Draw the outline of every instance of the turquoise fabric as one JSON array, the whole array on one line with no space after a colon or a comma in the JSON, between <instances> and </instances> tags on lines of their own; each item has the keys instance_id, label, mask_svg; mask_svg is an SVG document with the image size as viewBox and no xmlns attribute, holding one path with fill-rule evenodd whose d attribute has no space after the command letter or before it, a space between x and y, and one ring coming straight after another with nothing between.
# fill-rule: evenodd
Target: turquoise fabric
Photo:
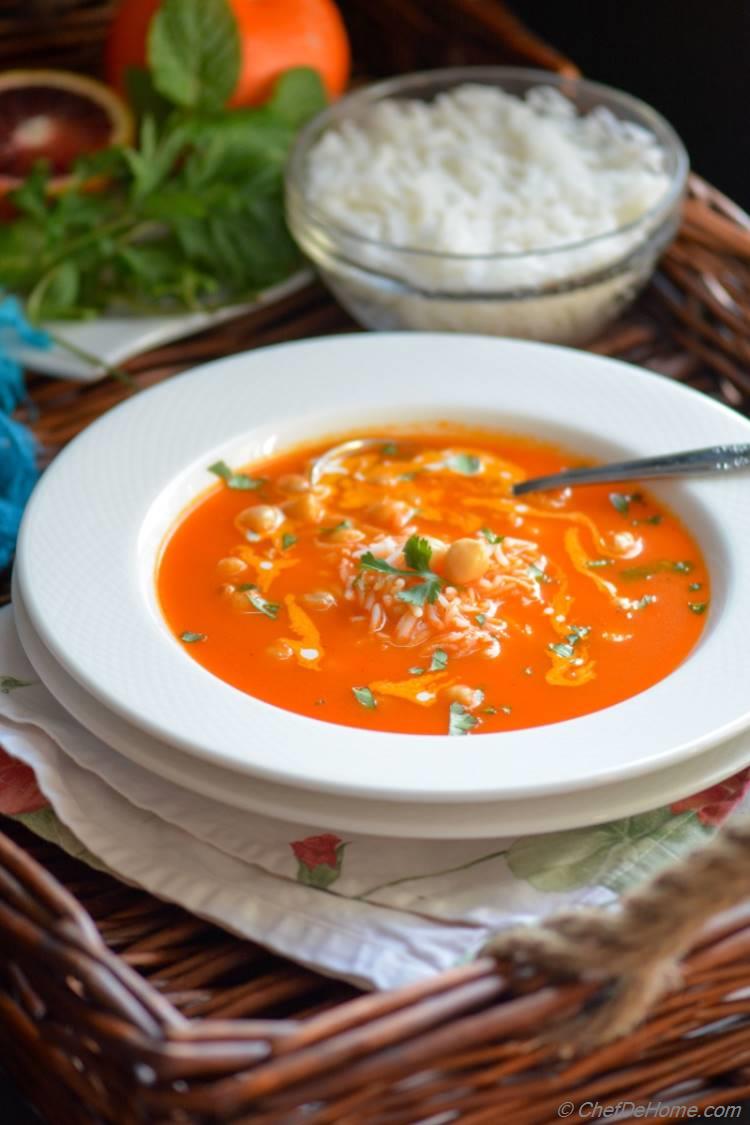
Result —
<instances>
[{"instance_id":1,"label":"turquoise fabric","mask_svg":"<svg viewBox=\"0 0 750 1125\"><path fill-rule=\"evenodd\" d=\"M21 343L27 347L47 348L50 344L49 336L29 324L19 301L13 296L0 297L0 569L7 567L13 557L19 524L24 507L38 476L36 442L28 429L9 416L25 396L25 388L22 367L9 351L9 345Z\"/></svg>"}]
</instances>

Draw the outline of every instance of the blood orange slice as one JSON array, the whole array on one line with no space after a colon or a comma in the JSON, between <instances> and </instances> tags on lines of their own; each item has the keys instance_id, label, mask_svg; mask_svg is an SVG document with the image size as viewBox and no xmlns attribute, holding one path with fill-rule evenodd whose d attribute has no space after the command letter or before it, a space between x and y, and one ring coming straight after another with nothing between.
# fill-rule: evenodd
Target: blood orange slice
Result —
<instances>
[{"instance_id":1,"label":"blood orange slice","mask_svg":"<svg viewBox=\"0 0 750 1125\"><path fill-rule=\"evenodd\" d=\"M21 182L39 159L47 160L51 170L50 191L64 190L71 166L77 157L114 144L127 143L133 136L133 122L129 109L114 91L93 79L66 71L46 70L16 70L0 73L0 195L5 194Z\"/></svg>"}]
</instances>

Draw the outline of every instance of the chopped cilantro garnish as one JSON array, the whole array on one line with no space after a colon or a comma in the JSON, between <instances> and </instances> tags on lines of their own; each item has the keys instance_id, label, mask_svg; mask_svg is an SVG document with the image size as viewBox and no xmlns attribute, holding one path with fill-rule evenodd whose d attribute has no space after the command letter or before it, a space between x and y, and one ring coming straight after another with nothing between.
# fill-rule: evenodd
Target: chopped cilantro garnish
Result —
<instances>
[{"instance_id":1,"label":"chopped cilantro garnish","mask_svg":"<svg viewBox=\"0 0 750 1125\"><path fill-rule=\"evenodd\" d=\"M424 668L417 666L413 666L408 669L409 674L414 675L422 675L424 672Z\"/></svg>"},{"instance_id":2,"label":"chopped cilantro garnish","mask_svg":"<svg viewBox=\"0 0 750 1125\"><path fill-rule=\"evenodd\" d=\"M363 707L367 709L375 709L377 704L372 692L369 687L353 687L352 691L358 703Z\"/></svg>"},{"instance_id":3,"label":"chopped cilantro garnish","mask_svg":"<svg viewBox=\"0 0 750 1125\"><path fill-rule=\"evenodd\" d=\"M181 641L187 644L192 644L201 642L207 640L207 635L202 633L187 631L180 635Z\"/></svg>"},{"instance_id":4,"label":"chopped cilantro garnish","mask_svg":"<svg viewBox=\"0 0 750 1125\"><path fill-rule=\"evenodd\" d=\"M473 454L459 453L449 458L446 463L448 467L454 471L463 475L473 475L479 472L481 468L481 461L479 457Z\"/></svg>"},{"instance_id":5,"label":"chopped cilantro garnish","mask_svg":"<svg viewBox=\"0 0 750 1125\"><path fill-rule=\"evenodd\" d=\"M377 558L371 552L367 552L360 558L360 568L367 570L373 570L381 573L412 578L420 578L420 582L397 593L397 599L411 604L422 605L432 603L436 600L443 582L441 578L428 569L432 554L432 549L427 539L421 538L415 534L410 537L404 548L404 557L409 569L397 568L392 566L383 559Z\"/></svg>"},{"instance_id":6,"label":"chopped cilantro garnish","mask_svg":"<svg viewBox=\"0 0 750 1125\"><path fill-rule=\"evenodd\" d=\"M236 588L238 592L248 592L246 591L257 589L257 584L253 583L241 583Z\"/></svg>"},{"instance_id":7,"label":"chopped cilantro garnish","mask_svg":"<svg viewBox=\"0 0 750 1125\"><path fill-rule=\"evenodd\" d=\"M528 567L527 574L536 581L542 583L547 583L551 582L551 578L542 570L533 564Z\"/></svg>"},{"instance_id":8,"label":"chopped cilantro garnish","mask_svg":"<svg viewBox=\"0 0 750 1125\"><path fill-rule=\"evenodd\" d=\"M484 714L492 715L496 714L498 709L493 706L488 706L482 709Z\"/></svg>"},{"instance_id":9,"label":"chopped cilantro garnish","mask_svg":"<svg viewBox=\"0 0 750 1125\"><path fill-rule=\"evenodd\" d=\"M381 452L384 457L393 457L397 456L399 451L396 443L388 442L381 447Z\"/></svg>"},{"instance_id":10,"label":"chopped cilantro garnish","mask_svg":"<svg viewBox=\"0 0 750 1125\"><path fill-rule=\"evenodd\" d=\"M661 524L663 517L661 514L657 513L642 519L635 519L631 521L633 526L646 525L651 525L656 526Z\"/></svg>"},{"instance_id":11,"label":"chopped cilantro garnish","mask_svg":"<svg viewBox=\"0 0 750 1125\"><path fill-rule=\"evenodd\" d=\"M563 642L552 643L548 645L549 649L562 658L568 660L572 659L575 655L575 648L579 641L587 636L591 632L590 627L586 626L570 626L570 629Z\"/></svg>"},{"instance_id":12,"label":"chopped cilantro garnish","mask_svg":"<svg viewBox=\"0 0 750 1125\"><path fill-rule=\"evenodd\" d=\"M632 499L630 495L616 492L609 493L610 504L622 515L627 515L629 511L631 500Z\"/></svg>"},{"instance_id":13,"label":"chopped cilantro garnish","mask_svg":"<svg viewBox=\"0 0 750 1125\"><path fill-rule=\"evenodd\" d=\"M504 535L498 535L488 527L481 527L480 532L489 544L494 545L502 542L505 537Z\"/></svg>"},{"instance_id":14,"label":"chopped cilantro garnish","mask_svg":"<svg viewBox=\"0 0 750 1125\"><path fill-rule=\"evenodd\" d=\"M708 606L708 602L703 602L699 603L695 602L689 602L688 607L692 613L699 615L704 614Z\"/></svg>"},{"instance_id":15,"label":"chopped cilantro garnish","mask_svg":"<svg viewBox=\"0 0 750 1125\"><path fill-rule=\"evenodd\" d=\"M276 619L281 608L279 604L267 601L261 594L252 589L247 594L247 598L254 609L271 619Z\"/></svg>"},{"instance_id":16,"label":"chopped cilantro garnish","mask_svg":"<svg viewBox=\"0 0 750 1125\"><path fill-rule=\"evenodd\" d=\"M693 582L688 585L688 590L692 592L699 591L702 587L702 582Z\"/></svg>"},{"instance_id":17,"label":"chopped cilantro garnish","mask_svg":"<svg viewBox=\"0 0 750 1125\"><path fill-rule=\"evenodd\" d=\"M345 518L335 525L325 527L320 530L320 535L325 536L329 536L338 531L351 528L352 524L351 520Z\"/></svg>"},{"instance_id":18,"label":"chopped cilantro garnish","mask_svg":"<svg viewBox=\"0 0 750 1125\"><path fill-rule=\"evenodd\" d=\"M486 621L486 615L483 613L477 613L475 619L477 623L480 627L484 625Z\"/></svg>"},{"instance_id":19,"label":"chopped cilantro garnish","mask_svg":"<svg viewBox=\"0 0 750 1125\"><path fill-rule=\"evenodd\" d=\"M639 610L643 609L657 600L655 596L646 594L642 598L635 602L633 602L631 608Z\"/></svg>"},{"instance_id":20,"label":"chopped cilantro garnish","mask_svg":"<svg viewBox=\"0 0 750 1125\"><path fill-rule=\"evenodd\" d=\"M471 729L475 727L479 721L476 717L469 713L463 705L457 702L453 702L450 706L449 719L449 734L455 736L467 735Z\"/></svg>"},{"instance_id":21,"label":"chopped cilantro garnish","mask_svg":"<svg viewBox=\"0 0 750 1125\"><path fill-rule=\"evenodd\" d=\"M693 570L694 564L688 561L657 560L653 562L643 564L639 566L624 569L619 572L621 577L629 580L646 579L663 572L689 573Z\"/></svg>"},{"instance_id":22,"label":"chopped cilantro garnish","mask_svg":"<svg viewBox=\"0 0 750 1125\"><path fill-rule=\"evenodd\" d=\"M297 536L288 532L283 534L281 542L282 549L286 550L297 544Z\"/></svg>"},{"instance_id":23,"label":"chopped cilantro garnish","mask_svg":"<svg viewBox=\"0 0 750 1125\"><path fill-rule=\"evenodd\" d=\"M441 649L436 649L433 653L429 671L439 671L443 670L447 667L448 659L447 653Z\"/></svg>"},{"instance_id":24,"label":"chopped cilantro garnish","mask_svg":"<svg viewBox=\"0 0 750 1125\"><path fill-rule=\"evenodd\" d=\"M259 488L265 481L261 478L253 478L244 473L234 473L225 462L220 460L208 467L208 471L222 479L230 489L239 490L253 490Z\"/></svg>"}]
</instances>

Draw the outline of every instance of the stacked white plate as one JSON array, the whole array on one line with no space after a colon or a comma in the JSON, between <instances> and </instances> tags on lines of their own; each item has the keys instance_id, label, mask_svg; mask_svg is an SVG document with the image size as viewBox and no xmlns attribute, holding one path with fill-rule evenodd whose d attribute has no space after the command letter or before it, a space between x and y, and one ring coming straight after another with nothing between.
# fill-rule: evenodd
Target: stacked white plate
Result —
<instances>
[{"instance_id":1,"label":"stacked white plate","mask_svg":"<svg viewBox=\"0 0 750 1125\"><path fill-rule=\"evenodd\" d=\"M406 837L474 838L537 832L605 821L662 805L728 776L748 763L748 740L734 737L750 725L745 634L750 615L750 481L740 475L662 484L653 490L686 522L701 544L712 578L712 606L701 641L681 667L651 689L616 706L572 721L527 730L462 739L375 733L309 719L252 698L210 675L186 654L161 619L154 580L160 545L181 509L212 480L205 467L219 459L241 466L289 444L363 427L446 419L535 435L604 459L750 440L750 422L696 392L624 364L560 348L484 337L408 334L336 337L261 350L212 363L130 399L90 427L57 458L34 493L22 525L14 582L14 601L20 638L41 679L66 709L114 750L178 784L234 806L333 829Z\"/></svg>"}]
</instances>

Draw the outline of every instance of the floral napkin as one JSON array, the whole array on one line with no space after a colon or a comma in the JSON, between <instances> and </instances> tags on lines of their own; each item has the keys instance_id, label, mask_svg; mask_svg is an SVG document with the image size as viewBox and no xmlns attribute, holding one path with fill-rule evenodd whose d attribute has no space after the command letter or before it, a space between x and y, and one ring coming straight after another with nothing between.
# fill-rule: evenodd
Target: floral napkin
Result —
<instances>
[{"instance_id":1,"label":"floral napkin","mask_svg":"<svg viewBox=\"0 0 750 1125\"><path fill-rule=\"evenodd\" d=\"M28 662L18 641L11 608L0 612L0 772L0 810L79 857L301 963L365 987L395 987L473 957L492 932L511 924L540 919L563 906L613 903L622 892L707 839L738 804L749 803L750 769L693 797L654 811L593 827L518 838L466 841L393 840L330 831L327 825L292 824L229 808L210 798L193 794L134 765L85 730L53 699ZM742 737L750 759L750 734Z\"/></svg>"}]
</instances>

